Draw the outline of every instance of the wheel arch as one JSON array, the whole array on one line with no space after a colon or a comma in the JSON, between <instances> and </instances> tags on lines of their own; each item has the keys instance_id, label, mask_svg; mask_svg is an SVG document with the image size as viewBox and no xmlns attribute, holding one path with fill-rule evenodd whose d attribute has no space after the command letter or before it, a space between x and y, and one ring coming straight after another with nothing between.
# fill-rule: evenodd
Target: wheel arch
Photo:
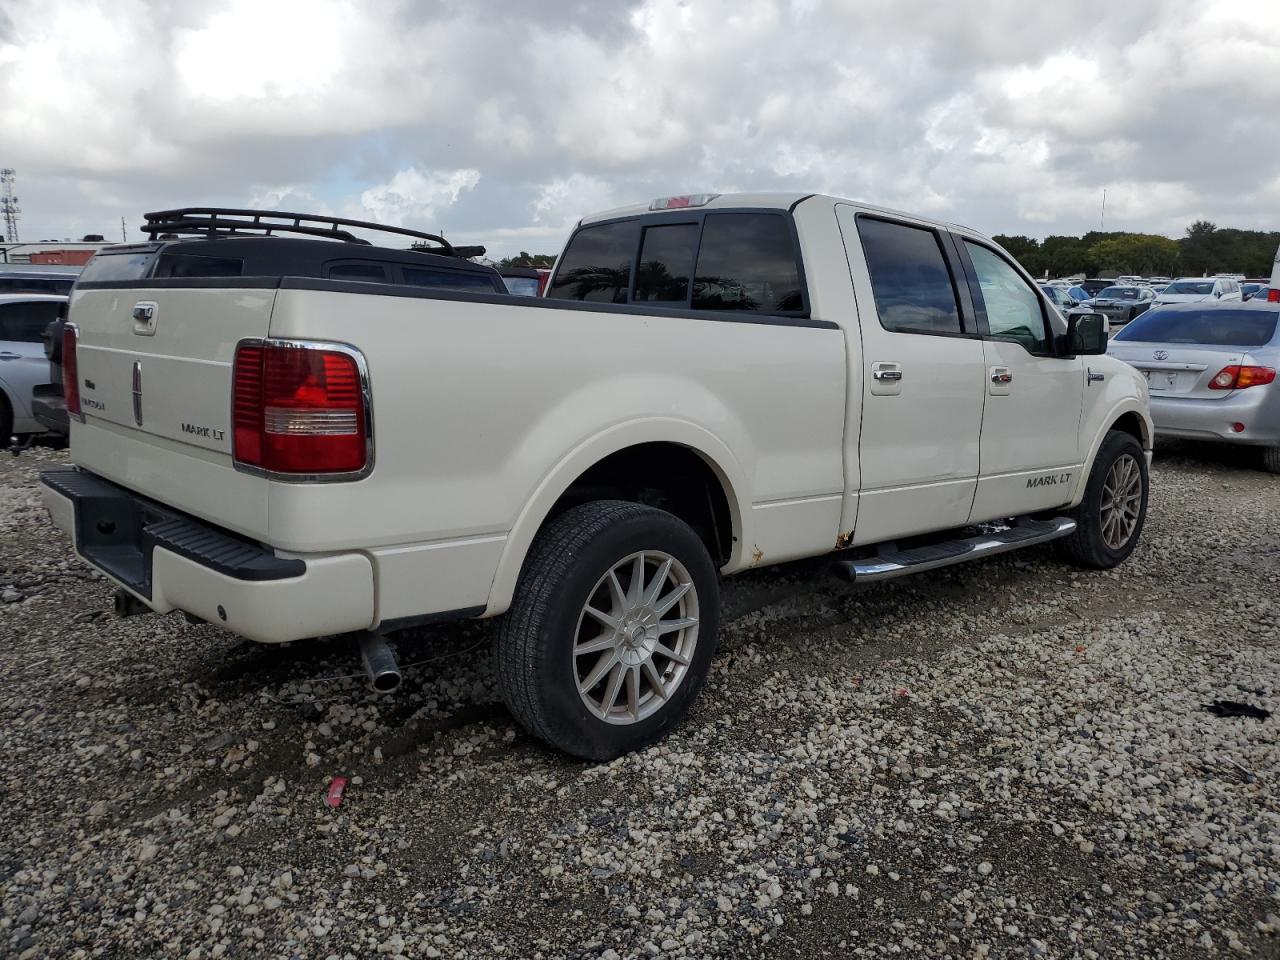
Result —
<instances>
[{"instance_id":1,"label":"wheel arch","mask_svg":"<svg viewBox=\"0 0 1280 960\"><path fill-rule=\"evenodd\" d=\"M628 499L637 502L652 502L636 494L637 489L673 492L671 476L679 483L688 480L707 481L713 532L708 547L718 565L735 564L743 547L742 528L751 505L740 497L746 488L745 475L737 458L721 440L703 428L686 421L657 419L618 425L587 440L561 458L545 475L520 511L509 533L491 586L485 616L497 616L510 606L519 574L535 536L543 526L569 506L591 499ZM689 522L688 511L677 508L670 511ZM630 484L615 483L625 467ZM601 488L601 497L588 496L586 488ZM677 493L676 500L687 503L691 500ZM691 524L708 541L696 521ZM674 474L664 472L676 466Z\"/></svg>"},{"instance_id":2,"label":"wheel arch","mask_svg":"<svg viewBox=\"0 0 1280 960\"><path fill-rule=\"evenodd\" d=\"M1153 445L1154 429L1149 412L1135 399L1127 399L1111 409L1105 417L1100 418L1101 428L1095 432L1074 491L1070 506L1075 507L1082 499L1098 453L1107 435L1114 429L1129 434L1137 439L1145 452L1149 463Z\"/></svg>"}]
</instances>

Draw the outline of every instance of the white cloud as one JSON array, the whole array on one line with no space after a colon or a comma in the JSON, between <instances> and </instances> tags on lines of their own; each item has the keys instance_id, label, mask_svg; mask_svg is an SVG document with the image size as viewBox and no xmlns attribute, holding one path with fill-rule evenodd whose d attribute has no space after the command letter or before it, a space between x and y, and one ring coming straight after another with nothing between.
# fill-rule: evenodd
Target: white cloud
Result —
<instances>
[{"instance_id":1,"label":"white cloud","mask_svg":"<svg viewBox=\"0 0 1280 960\"><path fill-rule=\"evenodd\" d=\"M480 180L480 172L474 169L461 169L449 171L423 171L410 167L394 174L389 181L366 190L361 194L360 203L368 219L376 222L394 225L422 224L431 229L438 225L433 222L441 211L455 203L462 191L474 189Z\"/></svg>"},{"instance_id":2,"label":"white cloud","mask_svg":"<svg viewBox=\"0 0 1280 960\"><path fill-rule=\"evenodd\" d=\"M576 219L599 208L693 190L817 189L955 219L989 232L1066 233L1092 228L1104 186L1118 226L1178 233L1192 217L1207 216L1223 225L1276 226L1266 203L1280 184L1280 134L1270 120L1280 109L1280 4L1234 0L1089 0L1030 8L1016 0L940 5L932 0L625 0L614 3L548 0L536 17L512 19L499 4L429 5L409 0L212 0L196 5L147 0L5 0L0 10L0 162L17 168L29 236L111 231L120 217L188 203L279 204L448 231L501 252L559 240Z\"/></svg>"}]
</instances>

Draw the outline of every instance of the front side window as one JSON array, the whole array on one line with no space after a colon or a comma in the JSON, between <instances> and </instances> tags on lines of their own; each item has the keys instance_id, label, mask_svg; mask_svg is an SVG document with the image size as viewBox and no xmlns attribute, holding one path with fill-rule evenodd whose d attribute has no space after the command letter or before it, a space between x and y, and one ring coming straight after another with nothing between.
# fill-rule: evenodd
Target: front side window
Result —
<instances>
[{"instance_id":1,"label":"front side window","mask_svg":"<svg viewBox=\"0 0 1280 960\"><path fill-rule=\"evenodd\" d=\"M965 246L969 254L983 299L990 335L1019 342L1031 353L1048 353L1048 338L1040 299L1009 263L987 248L966 240Z\"/></svg>"},{"instance_id":2,"label":"front side window","mask_svg":"<svg viewBox=\"0 0 1280 960\"><path fill-rule=\"evenodd\" d=\"M634 220L583 227L576 232L562 256L553 281L544 295L549 298L625 304L629 287L632 261L635 254L638 228Z\"/></svg>"},{"instance_id":3,"label":"front side window","mask_svg":"<svg viewBox=\"0 0 1280 960\"><path fill-rule=\"evenodd\" d=\"M647 227L644 231L633 302L653 302L683 305L688 301L689 283L698 242L699 226L695 223Z\"/></svg>"},{"instance_id":4,"label":"front side window","mask_svg":"<svg viewBox=\"0 0 1280 960\"><path fill-rule=\"evenodd\" d=\"M932 230L859 216L858 229L870 275L876 307L882 328L894 332L932 334L960 334L962 327L954 286L937 234Z\"/></svg>"},{"instance_id":5,"label":"front side window","mask_svg":"<svg viewBox=\"0 0 1280 960\"><path fill-rule=\"evenodd\" d=\"M770 313L803 311L805 303L796 252L786 218L779 214L757 213L710 213L705 218L695 273L692 303L693 309L747 311Z\"/></svg>"},{"instance_id":6,"label":"front side window","mask_svg":"<svg viewBox=\"0 0 1280 960\"><path fill-rule=\"evenodd\" d=\"M56 319L63 304L58 301L27 301L0 304L0 341L31 343L41 343L43 330Z\"/></svg>"}]
</instances>

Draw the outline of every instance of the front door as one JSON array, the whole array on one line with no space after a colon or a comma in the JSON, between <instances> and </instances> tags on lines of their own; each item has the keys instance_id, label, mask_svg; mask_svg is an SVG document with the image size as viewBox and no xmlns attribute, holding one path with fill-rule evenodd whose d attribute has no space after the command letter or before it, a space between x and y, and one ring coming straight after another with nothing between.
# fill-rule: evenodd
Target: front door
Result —
<instances>
[{"instance_id":1,"label":"front door","mask_svg":"<svg viewBox=\"0 0 1280 960\"><path fill-rule=\"evenodd\" d=\"M1066 326L1048 306L1036 288L996 249L969 239L956 238L978 321L988 336L984 339L986 398L980 445L981 468L971 519L972 523L1052 509L1066 504L1082 467L1079 432L1084 385L1083 360L1055 356L1054 335Z\"/></svg>"},{"instance_id":2,"label":"front door","mask_svg":"<svg viewBox=\"0 0 1280 960\"><path fill-rule=\"evenodd\" d=\"M963 282L957 254L939 231L927 225L858 212L843 203L836 206L858 307L861 344L849 338L850 363L861 365L861 376L850 375L850 383L862 382L862 419L847 428L846 445L856 449L861 484L852 542L860 545L964 524L968 520L978 475L985 358L982 343L971 319L962 316L957 281Z\"/></svg>"}]
</instances>

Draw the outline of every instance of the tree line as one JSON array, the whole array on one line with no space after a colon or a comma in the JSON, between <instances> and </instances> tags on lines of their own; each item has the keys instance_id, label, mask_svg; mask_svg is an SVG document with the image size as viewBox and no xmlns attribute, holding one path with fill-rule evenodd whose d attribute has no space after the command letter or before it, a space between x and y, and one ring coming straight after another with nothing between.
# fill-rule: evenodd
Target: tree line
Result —
<instances>
[{"instance_id":1,"label":"tree line","mask_svg":"<svg viewBox=\"0 0 1280 960\"><path fill-rule=\"evenodd\" d=\"M1184 236L1175 240L1166 236L1139 233L1090 231L1082 236L1048 236L1042 242L1025 236L996 235L993 239L1011 253L1034 277L1098 276L1104 273L1145 276L1197 276L1221 273L1242 273L1249 277L1269 278L1280 241L1280 233L1217 227L1214 223L1200 219L1187 227Z\"/></svg>"}]
</instances>

